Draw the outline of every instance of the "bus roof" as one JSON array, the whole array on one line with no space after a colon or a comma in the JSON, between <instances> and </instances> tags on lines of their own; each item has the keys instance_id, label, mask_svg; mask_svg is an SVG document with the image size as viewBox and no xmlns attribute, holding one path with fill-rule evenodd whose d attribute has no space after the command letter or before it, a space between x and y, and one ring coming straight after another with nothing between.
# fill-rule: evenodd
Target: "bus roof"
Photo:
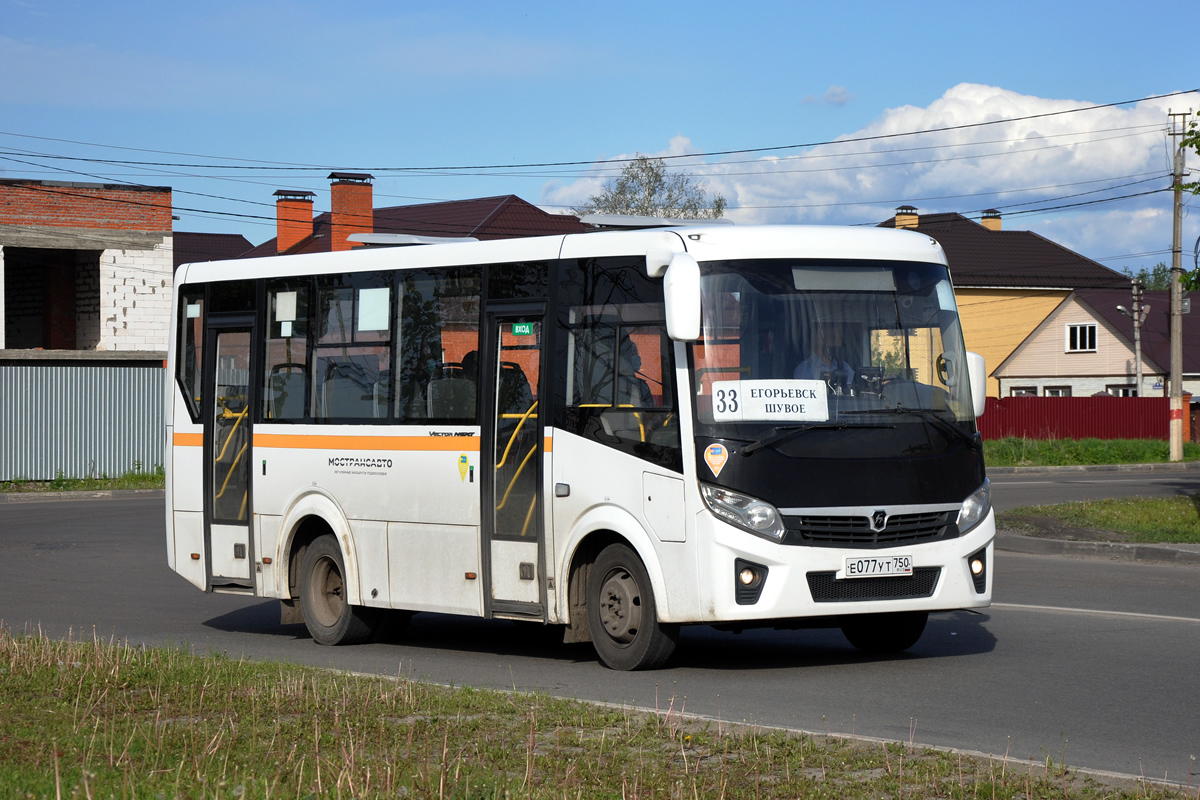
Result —
<instances>
[{"instance_id":1,"label":"bus roof","mask_svg":"<svg viewBox=\"0 0 1200 800\"><path fill-rule=\"evenodd\" d=\"M176 283L186 283L342 272L448 267L463 265L629 255L642 256L657 252L689 252L699 261L782 258L920 261L947 264L941 245L925 234L891 228L781 225L738 226L725 224L583 233L398 247L362 247L347 251L183 264L176 273Z\"/></svg>"}]
</instances>

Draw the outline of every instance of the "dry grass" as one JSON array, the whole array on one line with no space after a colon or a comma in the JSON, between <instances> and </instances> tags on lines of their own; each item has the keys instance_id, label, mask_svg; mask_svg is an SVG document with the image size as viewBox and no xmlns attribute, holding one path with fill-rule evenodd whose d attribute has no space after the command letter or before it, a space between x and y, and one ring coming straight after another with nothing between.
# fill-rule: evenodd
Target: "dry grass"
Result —
<instances>
[{"instance_id":1,"label":"dry grass","mask_svg":"<svg viewBox=\"0 0 1200 800\"><path fill-rule=\"evenodd\" d=\"M682 717L673 698L661 714L649 714L540 696L439 687L401 679L355 676L280 664L240 662L217 656L200 657L179 649L144 649L105 640L57 641L34 635L16 637L0 627L0 796L18 798L572 798L872 798L1197 797L1196 789L1101 785L1064 767L1059 755L1037 763L1016 763L1008 758L982 759L918 748L911 743L846 740L699 722Z\"/></svg>"}]
</instances>

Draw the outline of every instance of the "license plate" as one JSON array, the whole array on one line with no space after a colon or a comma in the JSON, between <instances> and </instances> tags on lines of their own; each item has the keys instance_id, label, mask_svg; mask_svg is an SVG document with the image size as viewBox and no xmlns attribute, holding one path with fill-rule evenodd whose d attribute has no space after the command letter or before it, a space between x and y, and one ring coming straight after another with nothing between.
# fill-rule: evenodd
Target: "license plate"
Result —
<instances>
[{"instance_id":1,"label":"license plate","mask_svg":"<svg viewBox=\"0 0 1200 800\"><path fill-rule=\"evenodd\" d=\"M901 576L908 576L913 574L913 560L911 555L892 555L890 556L853 556L845 558L844 578L860 578L884 575Z\"/></svg>"}]
</instances>

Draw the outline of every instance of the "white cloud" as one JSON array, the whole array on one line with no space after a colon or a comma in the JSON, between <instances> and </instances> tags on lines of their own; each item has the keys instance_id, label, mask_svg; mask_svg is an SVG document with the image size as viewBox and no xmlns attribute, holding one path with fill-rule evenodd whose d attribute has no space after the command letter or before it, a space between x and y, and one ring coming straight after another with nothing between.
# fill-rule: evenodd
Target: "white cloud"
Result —
<instances>
[{"instance_id":1,"label":"white cloud","mask_svg":"<svg viewBox=\"0 0 1200 800\"><path fill-rule=\"evenodd\" d=\"M1006 229L1031 229L1083 254L1097 258L1158 250L1170 245L1170 193L1163 192L1111 203L1080 205L1043 214L1017 213L1044 206L1069 206L1103 198L1162 189L1168 185L1167 109L1200 105L1200 94L982 126L975 123L1043 115L1087 105L1083 101L1040 98L992 86L960 83L926 107L906 106L889 109L868 125L829 144L762 157L729 157L721 161L693 162L689 169L730 202L728 216L737 222L862 224L889 219L897 205L913 204L923 213L955 211L969 216L989 207L1001 209ZM573 183L548 186L543 200L552 204L562 197L587 197L603 180L593 174ZM1153 255L1108 265L1156 263L1168 256ZM934 131L920 135L869 139L914 131ZM1200 231L1190 230L1191 242ZM749 141L750 146L772 144Z\"/></svg>"},{"instance_id":2,"label":"white cloud","mask_svg":"<svg viewBox=\"0 0 1200 800\"><path fill-rule=\"evenodd\" d=\"M854 96L846 91L846 86L836 85L831 85L827 91L821 96L813 95L809 95L804 98L802 102L806 104L821 103L836 106L841 106L846 104L853 100Z\"/></svg>"}]
</instances>

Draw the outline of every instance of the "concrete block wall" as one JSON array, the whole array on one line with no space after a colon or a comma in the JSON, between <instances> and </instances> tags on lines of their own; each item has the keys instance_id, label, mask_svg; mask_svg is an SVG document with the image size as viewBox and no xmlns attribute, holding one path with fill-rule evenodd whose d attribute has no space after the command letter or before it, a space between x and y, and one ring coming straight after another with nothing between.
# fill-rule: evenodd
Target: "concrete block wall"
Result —
<instances>
[{"instance_id":1,"label":"concrete block wall","mask_svg":"<svg viewBox=\"0 0 1200 800\"><path fill-rule=\"evenodd\" d=\"M100 309L100 338L96 350L165 351L168 346L173 278L172 237L168 236L152 250L104 250L100 256L99 275Z\"/></svg>"}]
</instances>

